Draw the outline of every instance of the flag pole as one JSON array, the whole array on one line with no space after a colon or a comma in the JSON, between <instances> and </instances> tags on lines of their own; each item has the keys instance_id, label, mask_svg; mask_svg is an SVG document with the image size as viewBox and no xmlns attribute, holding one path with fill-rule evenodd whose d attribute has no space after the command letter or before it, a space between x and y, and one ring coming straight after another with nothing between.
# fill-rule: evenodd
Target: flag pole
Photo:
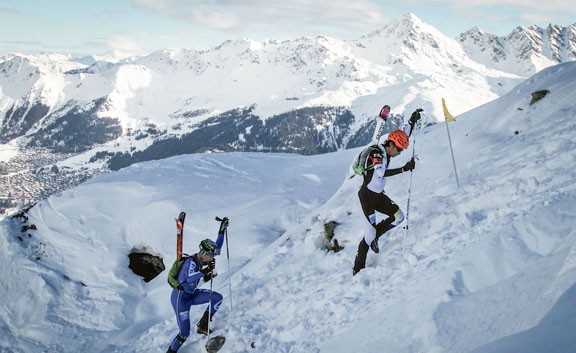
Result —
<instances>
[{"instance_id":1,"label":"flag pole","mask_svg":"<svg viewBox=\"0 0 576 353\"><path fill-rule=\"evenodd\" d=\"M458 190L460 189L459 179L458 176L457 171L453 149L448 123L450 121L456 121L455 119L448 111L444 98L442 98L442 102L445 119L445 122L450 148L454 171Z\"/></svg>"}]
</instances>

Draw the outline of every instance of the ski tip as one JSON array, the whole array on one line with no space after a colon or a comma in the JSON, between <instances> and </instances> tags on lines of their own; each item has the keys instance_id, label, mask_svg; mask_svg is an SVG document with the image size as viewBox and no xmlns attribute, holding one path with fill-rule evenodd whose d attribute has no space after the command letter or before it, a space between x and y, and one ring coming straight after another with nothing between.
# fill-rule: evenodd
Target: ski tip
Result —
<instances>
[{"instance_id":1,"label":"ski tip","mask_svg":"<svg viewBox=\"0 0 576 353\"><path fill-rule=\"evenodd\" d=\"M220 335L209 338L207 341L205 347L208 353L216 353L221 349L227 339L224 336Z\"/></svg>"}]
</instances>

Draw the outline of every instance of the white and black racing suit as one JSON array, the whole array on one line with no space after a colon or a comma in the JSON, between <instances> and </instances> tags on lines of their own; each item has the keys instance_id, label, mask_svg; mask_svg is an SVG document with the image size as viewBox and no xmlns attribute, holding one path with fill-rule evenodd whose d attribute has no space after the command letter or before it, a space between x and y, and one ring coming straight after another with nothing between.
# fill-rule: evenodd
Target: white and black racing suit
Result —
<instances>
[{"instance_id":1,"label":"white and black racing suit","mask_svg":"<svg viewBox=\"0 0 576 353\"><path fill-rule=\"evenodd\" d=\"M367 172L364 176L363 183L358 192L359 201L362 213L363 238L359 244L354 266L354 274L365 267L366 258L369 246L373 241L377 241L379 237L387 231L399 225L404 219L404 214L396 204L384 193L384 189L386 182L386 177L392 176L403 172L402 168L388 169L390 159L386 154L384 148L380 145L378 149L373 149L368 156ZM383 214L388 215L385 219L376 224L376 211Z\"/></svg>"}]
</instances>

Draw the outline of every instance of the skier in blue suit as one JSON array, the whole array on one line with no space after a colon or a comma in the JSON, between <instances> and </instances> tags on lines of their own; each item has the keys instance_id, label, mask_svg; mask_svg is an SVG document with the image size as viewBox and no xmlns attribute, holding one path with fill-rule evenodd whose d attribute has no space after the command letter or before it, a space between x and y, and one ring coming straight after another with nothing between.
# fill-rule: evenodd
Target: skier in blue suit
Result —
<instances>
[{"instance_id":1,"label":"skier in blue suit","mask_svg":"<svg viewBox=\"0 0 576 353\"><path fill-rule=\"evenodd\" d=\"M208 324L211 319L218 310L222 302L223 297L220 293L206 289L199 289L198 286L201 279L207 282L211 280L217 275L215 268L215 256L220 254L224 239L224 233L228 225L228 219L224 218L221 222L218 236L216 242L206 239L200 242L199 247L199 252L190 257L185 260L178 274L179 287L173 289L171 296L171 302L176 316L179 332L172 341L168 349L167 353L176 353L189 336L191 327L189 314L190 306L211 303L206 309L201 319L197 324L196 332L200 334L208 335L209 331Z\"/></svg>"}]
</instances>

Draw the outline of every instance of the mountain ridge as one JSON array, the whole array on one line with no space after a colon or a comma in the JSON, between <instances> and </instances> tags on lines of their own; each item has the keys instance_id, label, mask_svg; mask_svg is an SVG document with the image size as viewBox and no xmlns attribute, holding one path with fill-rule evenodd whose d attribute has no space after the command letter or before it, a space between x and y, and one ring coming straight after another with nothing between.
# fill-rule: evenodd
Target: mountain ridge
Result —
<instances>
[{"instance_id":1,"label":"mountain ridge","mask_svg":"<svg viewBox=\"0 0 576 353\"><path fill-rule=\"evenodd\" d=\"M346 41L325 37L306 37L282 41L229 40L210 50L164 49L142 57L112 61L100 61L87 65L84 60L61 54L23 55L10 53L0 61L0 143L16 145L19 149L42 148L51 153L75 154L73 158L67 157L56 164L62 175L82 169L97 173L169 154L158 150L159 144L185 143L170 150L188 153L212 151L264 151L318 153L359 146L368 143L370 136L362 131L375 125L374 117L384 103L391 105L395 125L417 108L423 108L425 123L432 124L442 120L440 98L446 98L454 116L485 103L507 92L527 76L564 59L574 60L576 45L571 37L575 27L550 26L548 31L533 27L516 31L504 39L473 33L452 40L412 14L408 14L359 39ZM507 54L495 61L484 53L501 50ZM553 41L533 40L546 32ZM247 108L254 117L247 120L243 113ZM3 184L13 189L5 176L0 175ZM296 116L310 116L311 120L305 122ZM307 126L299 135L292 130ZM212 135L197 130L209 128ZM525 49L513 51L515 45ZM317 112L314 116L308 115L310 110ZM41 166L50 170L53 165Z\"/></svg>"}]
</instances>

